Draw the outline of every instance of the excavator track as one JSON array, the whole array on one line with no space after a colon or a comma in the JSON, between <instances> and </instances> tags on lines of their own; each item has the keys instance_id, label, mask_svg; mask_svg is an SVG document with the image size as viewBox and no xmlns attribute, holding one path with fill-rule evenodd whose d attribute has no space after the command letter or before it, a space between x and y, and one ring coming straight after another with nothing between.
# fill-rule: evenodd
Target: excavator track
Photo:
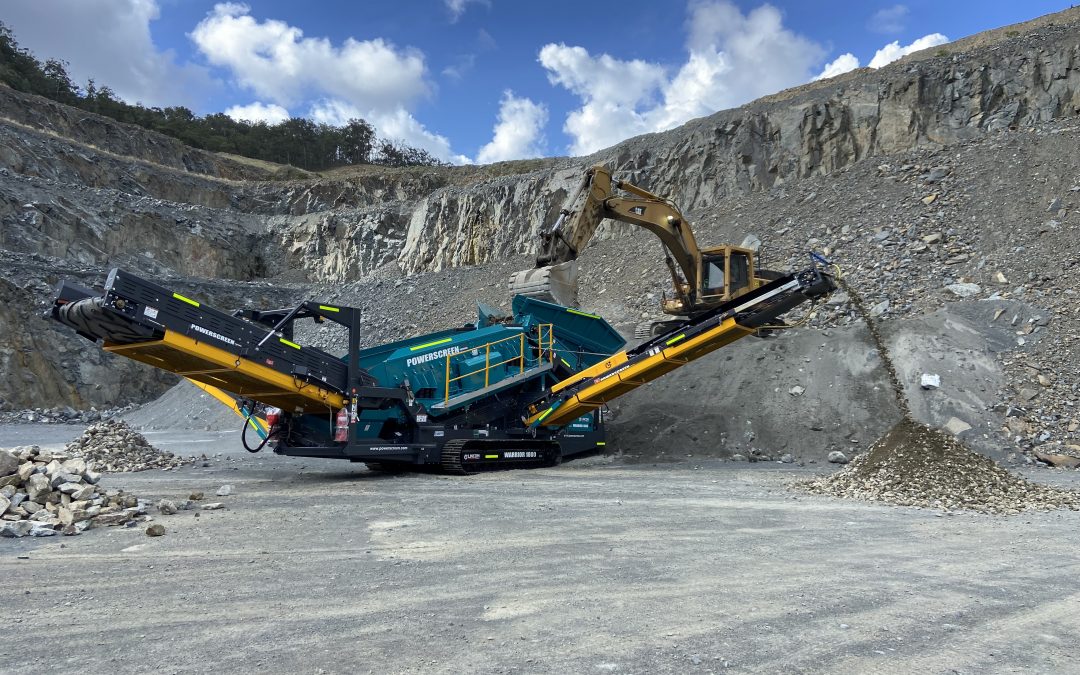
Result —
<instances>
[{"instance_id":1,"label":"excavator track","mask_svg":"<svg viewBox=\"0 0 1080 675\"><path fill-rule=\"evenodd\" d=\"M447 442L442 448L441 467L447 474L468 475L490 471L538 468L555 466L561 463L561 451L558 443L553 441L496 439L455 439Z\"/></svg>"}]
</instances>

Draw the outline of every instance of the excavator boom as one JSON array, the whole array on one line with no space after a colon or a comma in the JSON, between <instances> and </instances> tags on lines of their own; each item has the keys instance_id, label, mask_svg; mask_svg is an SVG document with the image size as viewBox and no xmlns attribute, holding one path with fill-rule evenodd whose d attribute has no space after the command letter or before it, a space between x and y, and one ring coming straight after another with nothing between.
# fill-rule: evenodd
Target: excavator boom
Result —
<instances>
[{"instance_id":1,"label":"excavator boom","mask_svg":"<svg viewBox=\"0 0 1080 675\"><path fill-rule=\"evenodd\" d=\"M697 315L759 286L754 274L753 251L733 247L716 247L705 250L700 249L688 221L672 201L630 183L614 180L606 167L598 164L587 171L577 192L555 222L540 231L540 244L535 269L519 271L510 277L511 295L521 294L566 305L577 305L578 256L591 240L604 218L631 224L649 230L660 239L672 280L673 297L664 301L661 307L665 313L679 315ZM731 274L745 272L736 280Z\"/></svg>"}]
</instances>

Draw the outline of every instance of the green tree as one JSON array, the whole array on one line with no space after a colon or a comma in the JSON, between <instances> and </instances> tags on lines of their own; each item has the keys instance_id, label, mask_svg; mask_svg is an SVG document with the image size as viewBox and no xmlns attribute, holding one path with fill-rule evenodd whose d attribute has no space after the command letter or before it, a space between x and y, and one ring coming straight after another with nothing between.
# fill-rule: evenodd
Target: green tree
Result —
<instances>
[{"instance_id":1,"label":"green tree","mask_svg":"<svg viewBox=\"0 0 1080 675\"><path fill-rule=\"evenodd\" d=\"M232 153L279 163L292 164L308 170L319 170L344 165L375 163L393 166L442 164L427 151L377 137L374 127L363 119L351 119L343 126L319 124L303 118L292 118L275 125L237 121L220 112L199 117L186 107L176 106L161 108L126 103L109 87L89 79L82 92L72 81L67 70L70 65L56 59L49 59L42 63L32 54L19 46L11 29L0 21L0 81L17 90L41 96L165 134L193 147L211 151Z\"/></svg>"}]
</instances>

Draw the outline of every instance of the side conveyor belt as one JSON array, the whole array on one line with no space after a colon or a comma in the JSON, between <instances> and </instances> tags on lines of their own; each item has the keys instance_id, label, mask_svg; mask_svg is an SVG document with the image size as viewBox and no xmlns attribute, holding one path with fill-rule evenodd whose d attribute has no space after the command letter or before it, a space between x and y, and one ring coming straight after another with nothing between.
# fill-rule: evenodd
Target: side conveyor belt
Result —
<instances>
[{"instance_id":1,"label":"side conveyor belt","mask_svg":"<svg viewBox=\"0 0 1080 675\"><path fill-rule=\"evenodd\" d=\"M239 357L225 350L173 331L165 331L160 340L137 342L126 344L104 343L104 350L121 355L211 386L226 390L244 398L248 398L289 411L301 410L330 412L342 408L345 400L341 394L280 372L250 359Z\"/></svg>"},{"instance_id":2,"label":"side conveyor belt","mask_svg":"<svg viewBox=\"0 0 1080 675\"><path fill-rule=\"evenodd\" d=\"M756 331L799 304L827 295L835 288L832 278L815 267L805 271L780 278L709 313L691 320L674 330L630 350L620 352L598 364L556 384L551 390L552 396L541 403L526 421L532 426L561 427L612 400L640 386Z\"/></svg>"},{"instance_id":3,"label":"side conveyor belt","mask_svg":"<svg viewBox=\"0 0 1080 675\"><path fill-rule=\"evenodd\" d=\"M293 343L291 321L298 317L324 318L349 325L357 319L358 309L305 302L293 310L247 311L262 323L225 313L117 268L112 271L106 281L104 293L66 282L61 285L51 315L89 340L102 340L103 349L190 379L197 383L292 412L316 412L328 414L345 406L349 365L341 359L311 347ZM372 378L358 369L352 387L375 383Z\"/></svg>"}]
</instances>

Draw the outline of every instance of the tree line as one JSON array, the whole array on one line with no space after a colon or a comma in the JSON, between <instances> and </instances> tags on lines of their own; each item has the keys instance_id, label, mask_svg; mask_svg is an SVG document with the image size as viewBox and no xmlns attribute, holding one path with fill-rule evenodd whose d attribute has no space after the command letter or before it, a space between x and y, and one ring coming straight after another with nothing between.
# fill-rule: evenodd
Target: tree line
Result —
<instances>
[{"instance_id":1,"label":"tree line","mask_svg":"<svg viewBox=\"0 0 1080 675\"><path fill-rule=\"evenodd\" d=\"M223 152L317 171L340 166L371 164L391 166L445 165L426 150L380 138L371 124L362 119L352 119L342 126L317 123L304 118L294 117L276 124L235 120L221 112L199 116L184 106L159 108L127 103L119 99L108 86L99 86L91 79L84 88L76 85L68 75L66 63L55 58L41 62L29 51L19 46L11 29L0 21L0 81L16 90L39 95L62 103L171 136L192 147L214 152Z\"/></svg>"}]
</instances>

